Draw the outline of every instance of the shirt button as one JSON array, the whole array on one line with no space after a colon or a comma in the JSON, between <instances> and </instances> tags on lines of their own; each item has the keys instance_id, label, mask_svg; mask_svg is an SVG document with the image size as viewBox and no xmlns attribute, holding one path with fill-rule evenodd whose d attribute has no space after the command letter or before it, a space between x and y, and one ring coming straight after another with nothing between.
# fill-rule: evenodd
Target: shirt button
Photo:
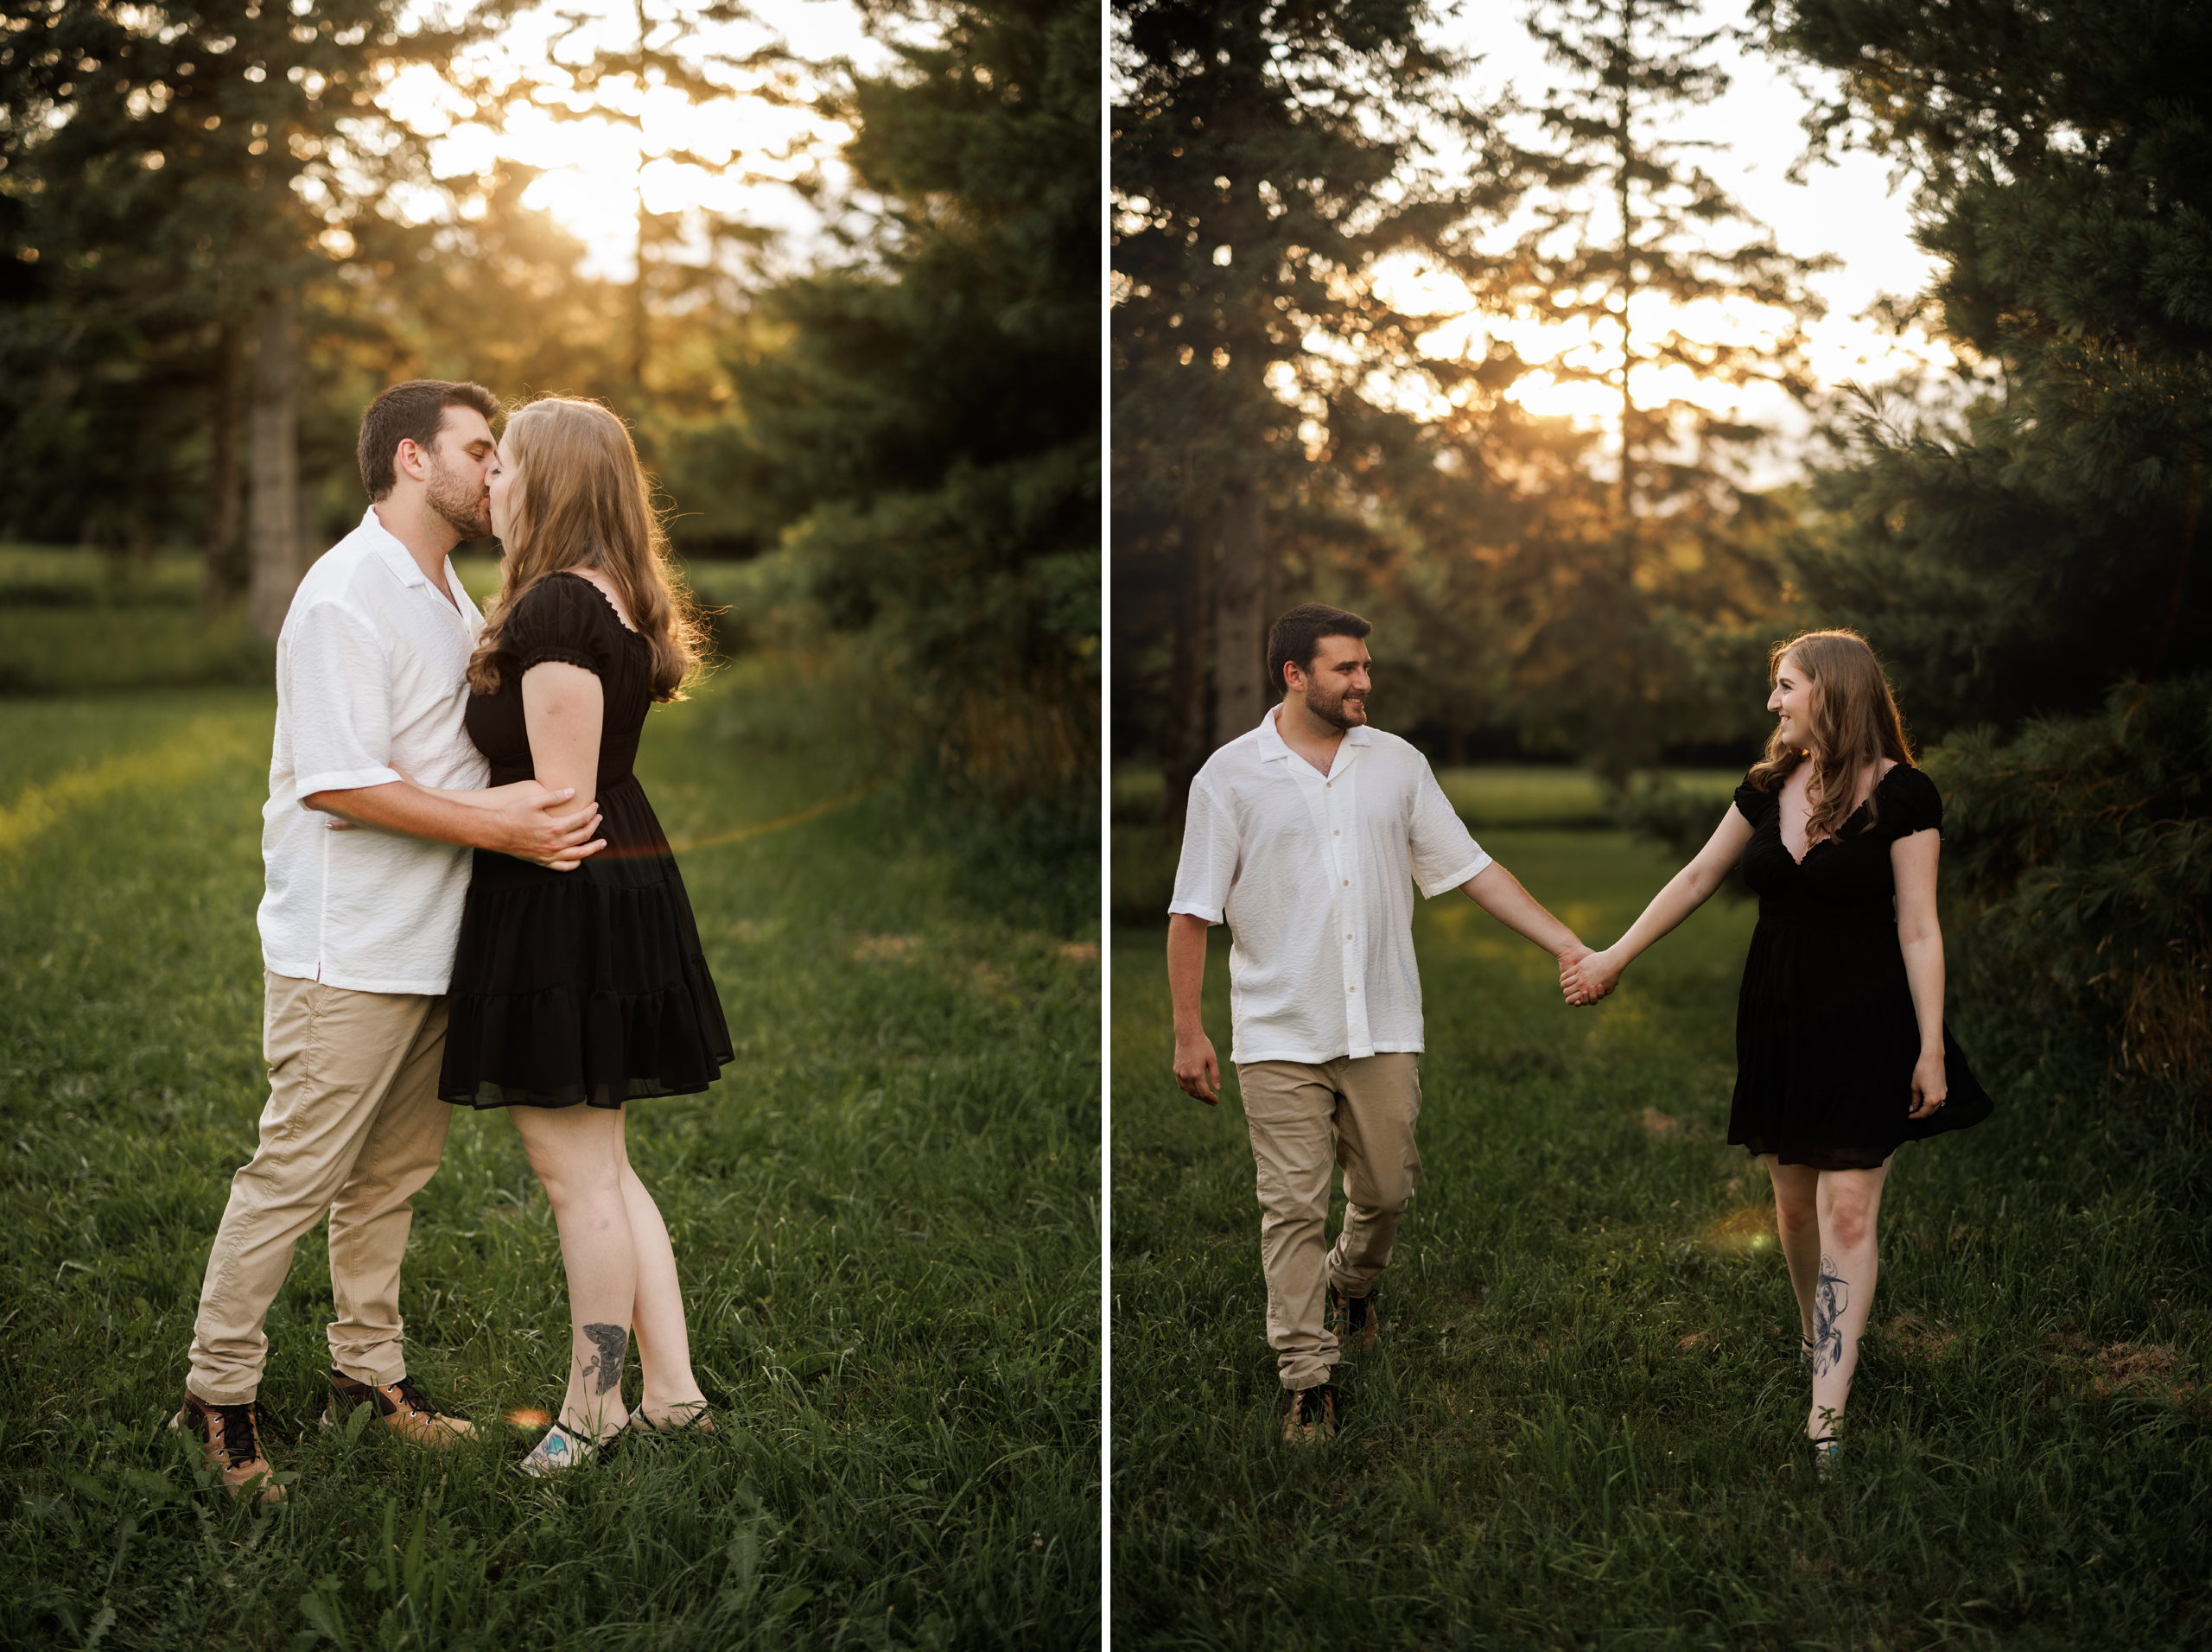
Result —
<instances>
[{"instance_id":1,"label":"shirt button","mask_svg":"<svg viewBox=\"0 0 2212 1652\"><path fill-rule=\"evenodd\" d=\"M1350 886L1350 883L1348 880L1344 881L1344 886Z\"/></svg>"},{"instance_id":2,"label":"shirt button","mask_svg":"<svg viewBox=\"0 0 2212 1652\"><path fill-rule=\"evenodd\" d=\"M1340 836L1341 834L1340 829L1332 830L1332 835L1337 836Z\"/></svg>"},{"instance_id":3,"label":"shirt button","mask_svg":"<svg viewBox=\"0 0 2212 1652\"><path fill-rule=\"evenodd\" d=\"M1348 988L1348 993L1351 993L1356 994L1357 989L1355 986L1352 988Z\"/></svg>"}]
</instances>

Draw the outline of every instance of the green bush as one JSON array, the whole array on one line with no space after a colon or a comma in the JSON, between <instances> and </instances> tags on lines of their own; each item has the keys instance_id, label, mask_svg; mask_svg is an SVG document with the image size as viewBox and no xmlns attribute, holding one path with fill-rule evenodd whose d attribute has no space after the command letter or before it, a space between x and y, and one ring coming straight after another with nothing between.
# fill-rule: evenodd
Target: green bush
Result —
<instances>
[{"instance_id":1,"label":"green bush","mask_svg":"<svg viewBox=\"0 0 2212 1652\"><path fill-rule=\"evenodd\" d=\"M2121 683L2098 715L2034 720L2008 741L1981 729L1958 734L1929 753L1928 770L1946 793L1945 886L1954 912L1955 999L1969 1007L1988 1044L2038 1059L2095 1056L2114 1079L2149 1079L2183 1096L2200 1125L2208 1118L2202 1080L2212 1027L2207 990L2212 970L2212 676L2151 686Z\"/></svg>"}]
</instances>

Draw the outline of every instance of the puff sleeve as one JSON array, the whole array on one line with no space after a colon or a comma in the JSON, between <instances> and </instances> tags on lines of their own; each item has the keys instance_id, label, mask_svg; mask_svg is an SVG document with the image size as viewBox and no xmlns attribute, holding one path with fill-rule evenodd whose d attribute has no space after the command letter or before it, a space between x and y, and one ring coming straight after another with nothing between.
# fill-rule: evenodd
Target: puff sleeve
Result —
<instances>
[{"instance_id":1,"label":"puff sleeve","mask_svg":"<svg viewBox=\"0 0 2212 1652\"><path fill-rule=\"evenodd\" d=\"M1928 829L1940 829L1943 812L1942 796L1934 782L1922 771L1900 764L1887 778L1881 799L1881 824L1885 833L1892 842Z\"/></svg>"},{"instance_id":2,"label":"puff sleeve","mask_svg":"<svg viewBox=\"0 0 2212 1652\"><path fill-rule=\"evenodd\" d=\"M555 574L524 594L504 623L499 652L512 658L518 674L548 662L569 664L607 677L605 620L613 618L604 597L584 579Z\"/></svg>"},{"instance_id":3,"label":"puff sleeve","mask_svg":"<svg viewBox=\"0 0 2212 1652\"><path fill-rule=\"evenodd\" d=\"M1736 790L1733 797L1734 806L1755 831L1773 817L1778 807L1778 794L1762 791L1750 783L1748 777Z\"/></svg>"}]
</instances>

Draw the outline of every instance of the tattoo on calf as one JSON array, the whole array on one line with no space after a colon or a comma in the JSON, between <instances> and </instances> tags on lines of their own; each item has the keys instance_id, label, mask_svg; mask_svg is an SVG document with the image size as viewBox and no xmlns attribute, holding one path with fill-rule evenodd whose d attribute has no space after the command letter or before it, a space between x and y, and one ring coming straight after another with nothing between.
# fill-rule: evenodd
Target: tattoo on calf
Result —
<instances>
[{"instance_id":1,"label":"tattoo on calf","mask_svg":"<svg viewBox=\"0 0 2212 1652\"><path fill-rule=\"evenodd\" d=\"M583 1376L594 1392L602 1395L618 1388L621 1381L626 1349L627 1331L625 1326L606 1324L588 1324L582 1327L582 1333L594 1347L597 1354L583 1364Z\"/></svg>"},{"instance_id":2,"label":"tattoo on calf","mask_svg":"<svg viewBox=\"0 0 2212 1652\"><path fill-rule=\"evenodd\" d=\"M1840 1367L1843 1356L1843 1334L1841 1320L1848 1301L1848 1286L1831 1258L1821 1255L1814 1306L1813 1354L1816 1375L1827 1375Z\"/></svg>"}]
</instances>

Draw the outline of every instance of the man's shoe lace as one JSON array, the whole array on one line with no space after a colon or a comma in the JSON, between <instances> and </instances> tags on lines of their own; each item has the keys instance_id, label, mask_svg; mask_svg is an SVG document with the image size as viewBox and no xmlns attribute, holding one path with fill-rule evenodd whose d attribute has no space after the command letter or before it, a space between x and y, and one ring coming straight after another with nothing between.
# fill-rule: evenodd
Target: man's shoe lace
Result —
<instances>
[{"instance_id":1,"label":"man's shoe lace","mask_svg":"<svg viewBox=\"0 0 2212 1652\"><path fill-rule=\"evenodd\" d=\"M417 1416L426 1420L437 1418L442 1414L438 1407L416 1383L411 1377L404 1377L393 1386L404 1405L411 1408Z\"/></svg>"},{"instance_id":2,"label":"man's shoe lace","mask_svg":"<svg viewBox=\"0 0 2212 1652\"><path fill-rule=\"evenodd\" d=\"M255 1405L251 1402L210 1407L219 1420L223 1448L233 1468L244 1468L259 1457Z\"/></svg>"}]
</instances>

